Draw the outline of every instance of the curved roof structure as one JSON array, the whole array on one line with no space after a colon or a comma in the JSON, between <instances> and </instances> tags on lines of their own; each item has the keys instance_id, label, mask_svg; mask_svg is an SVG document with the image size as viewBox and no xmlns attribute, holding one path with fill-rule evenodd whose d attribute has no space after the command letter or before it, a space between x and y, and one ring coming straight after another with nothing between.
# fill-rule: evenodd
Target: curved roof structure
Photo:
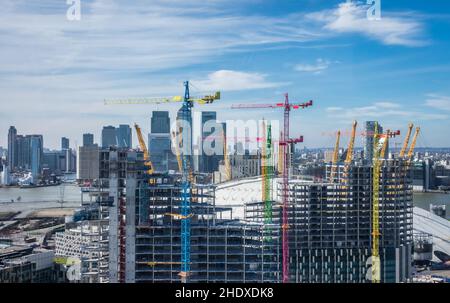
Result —
<instances>
[{"instance_id":1,"label":"curved roof structure","mask_svg":"<svg viewBox=\"0 0 450 303\"><path fill-rule=\"evenodd\" d=\"M233 209L233 219L244 219L244 207L245 203L249 203L257 201L261 201L262 191L261 177L255 177L227 182L218 185L216 189L216 205L230 207ZM426 233L433 236L434 250L439 250L450 255L450 221L433 214L428 211L414 206L413 215L413 225L414 233ZM276 180L274 180L274 189L276 185ZM434 261L439 261L435 256Z\"/></svg>"},{"instance_id":2,"label":"curved roof structure","mask_svg":"<svg viewBox=\"0 0 450 303\"><path fill-rule=\"evenodd\" d=\"M433 250L438 250L450 255L450 221L447 220L418 207L414 207L413 215L413 225L414 233L426 233L432 235L433 239ZM433 255L433 261L440 262L437 258Z\"/></svg>"}]
</instances>

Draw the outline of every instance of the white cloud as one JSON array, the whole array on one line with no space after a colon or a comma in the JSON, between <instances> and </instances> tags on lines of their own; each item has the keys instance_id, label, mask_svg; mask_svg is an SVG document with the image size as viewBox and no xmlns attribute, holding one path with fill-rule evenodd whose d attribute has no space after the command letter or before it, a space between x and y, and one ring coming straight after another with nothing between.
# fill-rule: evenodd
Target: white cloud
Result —
<instances>
[{"instance_id":1,"label":"white cloud","mask_svg":"<svg viewBox=\"0 0 450 303\"><path fill-rule=\"evenodd\" d=\"M428 99L426 100L426 104L427 106L435 108L439 110L446 111L450 111L450 97L446 96L441 96L433 94L429 94L431 95L428 95Z\"/></svg>"},{"instance_id":2,"label":"white cloud","mask_svg":"<svg viewBox=\"0 0 450 303\"><path fill-rule=\"evenodd\" d=\"M400 104L389 102L377 102L367 106L347 108L329 107L327 110L329 117L345 120L363 120L365 119L384 120L388 119L396 121L416 121L439 120L445 120L449 119L449 116L445 114L435 113L427 113L423 111L415 111L403 109Z\"/></svg>"},{"instance_id":3,"label":"white cloud","mask_svg":"<svg viewBox=\"0 0 450 303\"><path fill-rule=\"evenodd\" d=\"M202 79L192 80L195 86L202 90L209 91L217 90L226 91L235 91L256 89L271 88L281 86L287 83L282 83L270 82L266 80L267 75L258 73L251 73L239 71L225 70L220 70L209 74L206 79Z\"/></svg>"},{"instance_id":4,"label":"white cloud","mask_svg":"<svg viewBox=\"0 0 450 303\"><path fill-rule=\"evenodd\" d=\"M368 6L359 4L354 2L341 3L336 9L312 13L308 15L308 18L323 23L324 29L336 33L353 33L360 34L379 41L387 45L419 46L425 43L419 38L423 30L423 25L415 19L413 15L401 14L388 14L383 12L381 20L368 20L367 13Z\"/></svg>"},{"instance_id":5,"label":"white cloud","mask_svg":"<svg viewBox=\"0 0 450 303\"><path fill-rule=\"evenodd\" d=\"M52 1L33 12L19 3L6 11L0 12L0 36L2 47L0 61L3 71L26 73L45 73L71 69L103 71L118 70L136 70L155 71L201 63L224 53L246 49L253 46L263 47L286 42L302 42L316 40L319 36L319 29L309 30L301 19L291 16L276 18L255 15L249 16L218 12L214 5L215 1L203 8L193 1L155 1L151 6L142 1L132 2L98 0L93 2L82 2L82 12L81 21L73 22L65 20L65 13L68 6Z\"/></svg>"},{"instance_id":6,"label":"white cloud","mask_svg":"<svg viewBox=\"0 0 450 303\"><path fill-rule=\"evenodd\" d=\"M320 58L318 59L317 59L315 64L299 64L294 67L295 71L306 72L310 72L316 74L318 74L325 70L329 68L330 62L326 60Z\"/></svg>"},{"instance_id":7,"label":"white cloud","mask_svg":"<svg viewBox=\"0 0 450 303\"><path fill-rule=\"evenodd\" d=\"M345 110L341 107L328 107L326 110L329 112L335 112Z\"/></svg>"},{"instance_id":8,"label":"white cloud","mask_svg":"<svg viewBox=\"0 0 450 303\"><path fill-rule=\"evenodd\" d=\"M378 108L391 109L400 108L401 106L400 104L389 102L377 102L373 104Z\"/></svg>"},{"instance_id":9,"label":"white cloud","mask_svg":"<svg viewBox=\"0 0 450 303\"><path fill-rule=\"evenodd\" d=\"M147 115L153 108L144 107L113 109L105 109L101 102L104 98L178 95L182 89L181 82L186 79L197 78L201 87L225 90L239 90L277 87L287 83L279 83L263 73L253 72L220 70L227 68L216 64L207 70L219 70L205 77L199 76L199 71L203 72L201 64L208 63L224 55L233 54L238 65L241 54L258 49L299 46L313 47L312 42L321 42L339 32L326 27L333 19L306 18L304 13L296 13L284 16L276 16L252 14L250 16L240 12L240 0L218 0L204 1L201 5L195 0L157 0L147 1L103 0L81 1L81 20L73 22L66 20L66 11L69 6L62 0L29 1L25 0L2 0L0 15L0 88L2 92L1 107L9 113L6 119L0 119L0 133L6 133L9 126L15 124L24 132L45 132L47 145L50 141L56 147L62 134L71 137L80 136L80 130L67 125L77 125L82 120L84 125L100 127L104 123L113 123L120 120L113 116L119 112L123 123L137 116ZM43 122L59 116L47 128ZM6 145L5 136L0 136L0 145ZM323 70L328 63L322 61L322 66L316 67Z\"/></svg>"}]
</instances>

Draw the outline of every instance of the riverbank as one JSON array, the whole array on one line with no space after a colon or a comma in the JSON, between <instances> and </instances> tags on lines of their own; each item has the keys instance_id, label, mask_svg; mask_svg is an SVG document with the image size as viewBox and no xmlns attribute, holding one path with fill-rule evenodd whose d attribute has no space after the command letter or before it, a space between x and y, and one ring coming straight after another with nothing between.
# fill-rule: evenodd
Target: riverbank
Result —
<instances>
[{"instance_id":1,"label":"riverbank","mask_svg":"<svg viewBox=\"0 0 450 303\"><path fill-rule=\"evenodd\" d=\"M0 185L0 188L4 188L23 189L40 188L49 187L59 186L62 184L60 183L56 183L54 184L50 184L32 185L11 185L7 186L3 185Z\"/></svg>"}]
</instances>

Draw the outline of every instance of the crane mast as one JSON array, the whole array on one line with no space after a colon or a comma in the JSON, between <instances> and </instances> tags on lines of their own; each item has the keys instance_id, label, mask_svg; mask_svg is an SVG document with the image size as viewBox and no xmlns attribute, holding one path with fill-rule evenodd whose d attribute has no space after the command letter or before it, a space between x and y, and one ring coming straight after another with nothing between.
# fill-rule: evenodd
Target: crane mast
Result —
<instances>
[{"instance_id":1,"label":"crane mast","mask_svg":"<svg viewBox=\"0 0 450 303\"><path fill-rule=\"evenodd\" d=\"M307 102L298 104L290 104L288 94L285 94L285 98L284 102L273 104L244 104L232 106L232 109L246 109L250 108L254 109L259 108L284 108L284 125L279 144L280 152L279 156L281 160L282 190L281 189L282 207L282 223L281 227L282 231L282 279L283 283L289 283L289 249L288 228L289 230L287 207L288 209L288 204L289 186L288 182L289 172L289 146L303 141L303 137L292 139L289 138L289 121L290 111L293 109L307 108L313 105L313 101L311 100Z\"/></svg>"},{"instance_id":2,"label":"crane mast","mask_svg":"<svg viewBox=\"0 0 450 303\"><path fill-rule=\"evenodd\" d=\"M144 140L141 129L137 123L134 124L140 147L143 152L144 158L144 163L148 168L147 173L150 175L154 173L153 165L151 161L150 160L150 155Z\"/></svg>"},{"instance_id":3,"label":"crane mast","mask_svg":"<svg viewBox=\"0 0 450 303\"><path fill-rule=\"evenodd\" d=\"M224 129L223 131L222 129L223 145L224 159L225 173L226 177L226 181L230 181L232 179L232 175L230 161L228 153L227 140Z\"/></svg>"},{"instance_id":4,"label":"crane mast","mask_svg":"<svg viewBox=\"0 0 450 303\"><path fill-rule=\"evenodd\" d=\"M372 209L372 253L371 260L372 264L371 271L371 278L373 283L381 283L381 262L379 252L379 240L380 236L379 219L379 212L380 200L379 196L380 188L380 179L382 162L384 161L386 151L388 144L390 138L400 135L400 131L392 132L389 130L384 134L378 134L378 123L375 124L373 152L374 157L373 160L373 186Z\"/></svg>"},{"instance_id":5,"label":"crane mast","mask_svg":"<svg viewBox=\"0 0 450 303\"><path fill-rule=\"evenodd\" d=\"M182 174L181 189L181 213L177 218L181 218L181 270L179 274L182 282L187 282L189 276L190 266L190 219L192 216L190 209L192 190L192 186L194 179L191 167L192 141L192 108L194 103L203 104L209 104L221 99L221 93L217 91L213 94L200 97L191 97L189 89L189 81L184 82L185 91L184 96L165 97L161 98L114 99L108 99L104 100L104 105L123 105L146 104L162 104L174 102L182 102L182 107L179 112L182 122L188 124L186 128L180 129L183 145L183 151L179 150L178 141L175 145L177 156L178 166ZM153 173L153 166L149 158L149 153L145 144L140 128L135 125L140 145L144 153L145 164L148 168L148 174ZM119 280L124 282L125 268L125 246L122 240L123 236L120 236L120 252L119 261L120 265L119 276ZM125 204L122 198L119 202L120 215L124 214L125 208ZM119 226L119 234L123 235L125 230L123 219Z\"/></svg>"},{"instance_id":6,"label":"crane mast","mask_svg":"<svg viewBox=\"0 0 450 303\"><path fill-rule=\"evenodd\" d=\"M408 131L406 137L399 155L400 158L403 158L407 149L412 131L414 125L411 122L408 126Z\"/></svg>"},{"instance_id":7,"label":"crane mast","mask_svg":"<svg viewBox=\"0 0 450 303\"><path fill-rule=\"evenodd\" d=\"M357 125L358 125L357 121L354 121L353 123L351 136L348 147L345 162L344 174L347 178L348 174L348 172L353 159L353 153L355 140L356 134Z\"/></svg>"},{"instance_id":8,"label":"crane mast","mask_svg":"<svg viewBox=\"0 0 450 303\"><path fill-rule=\"evenodd\" d=\"M177 136L175 132L172 132L173 143L174 145L177 162L178 168L180 173L181 173L183 169L182 162L179 149L179 143L177 139Z\"/></svg>"},{"instance_id":9,"label":"crane mast","mask_svg":"<svg viewBox=\"0 0 450 303\"><path fill-rule=\"evenodd\" d=\"M419 128L421 127L417 127L415 133L410 147L408 153L407 157L408 165L409 165L412 160L413 155L414 151L417 141L417 139L421 129Z\"/></svg>"},{"instance_id":10,"label":"crane mast","mask_svg":"<svg viewBox=\"0 0 450 303\"><path fill-rule=\"evenodd\" d=\"M283 159L282 174L282 254L283 252L282 261L282 279L283 283L289 282L289 247L288 230L289 228L287 208L288 208L288 199L289 191L288 187L289 167L288 145L287 140L289 137L289 117L290 107L289 103L288 94L285 95L284 114L284 122L283 135L281 139Z\"/></svg>"},{"instance_id":11,"label":"crane mast","mask_svg":"<svg viewBox=\"0 0 450 303\"><path fill-rule=\"evenodd\" d=\"M330 182L333 183L334 183L335 175L336 175L337 165L339 154L339 148L341 132L339 131L338 130L337 134L335 146L333 154L332 164L330 176Z\"/></svg>"},{"instance_id":12,"label":"crane mast","mask_svg":"<svg viewBox=\"0 0 450 303\"><path fill-rule=\"evenodd\" d=\"M185 218L181 220L181 270L180 275L183 283L187 282L190 270L190 213L191 193L190 168L192 145L191 147L192 130L189 126L187 132L185 127L182 129L183 151L181 156L183 169L182 172L182 181L181 186L182 190L181 195L181 215ZM181 111L181 118L184 123L188 122L188 126L192 125L192 116L191 111L193 104L189 101L190 97L189 88L189 82L185 81L185 92L184 99Z\"/></svg>"},{"instance_id":13,"label":"crane mast","mask_svg":"<svg viewBox=\"0 0 450 303\"><path fill-rule=\"evenodd\" d=\"M262 183L262 200L264 203L264 218L265 224L272 224L272 198L271 194L272 160L272 148L271 131L271 127L270 123L266 124L263 120L263 126L262 149L261 165Z\"/></svg>"}]
</instances>

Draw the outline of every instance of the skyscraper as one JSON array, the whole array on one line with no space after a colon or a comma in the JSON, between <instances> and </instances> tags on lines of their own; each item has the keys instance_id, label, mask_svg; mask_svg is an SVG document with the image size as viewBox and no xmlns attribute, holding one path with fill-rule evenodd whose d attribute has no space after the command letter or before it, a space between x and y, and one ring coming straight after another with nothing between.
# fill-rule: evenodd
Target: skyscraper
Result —
<instances>
[{"instance_id":1,"label":"skyscraper","mask_svg":"<svg viewBox=\"0 0 450 303\"><path fill-rule=\"evenodd\" d=\"M32 174L34 178L41 174L42 169L43 155L43 140L42 136L38 135L31 135L29 141L30 139L30 146L31 160L30 167Z\"/></svg>"},{"instance_id":2,"label":"skyscraper","mask_svg":"<svg viewBox=\"0 0 450 303\"><path fill-rule=\"evenodd\" d=\"M102 146L103 148L107 148L111 146L117 146L116 133L116 128L113 126L104 126L102 132Z\"/></svg>"},{"instance_id":3,"label":"skyscraper","mask_svg":"<svg viewBox=\"0 0 450 303\"><path fill-rule=\"evenodd\" d=\"M192 165L192 151L193 153L192 147L192 143L193 131L192 127L193 125L192 121L192 117L190 109L190 105L187 103L183 103L182 107L178 110L176 118L176 128L178 133L181 129L181 140L182 144L180 146L180 153L184 155L187 162L191 164L188 165Z\"/></svg>"},{"instance_id":4,"label":"skyscraper","mask_svg":"<svg viewBox=\"0 0 450 303\"><path fill-rule=\"evenodd\" d=\"M129 125L119 125L119 126L116 130L117 139L117 143L118 147L123 148L131 148L132 146L132 133L131 129Z\"/></svg>"},{"instance_id":5,"label":"skyscraper","mask_svg":"<svg viewBox=\"0 0 450 303\"><path fill-rule=\"evenodd\" d=\"M373 147L374 141L375 127L377 123L378 123L378 133L383 133L383 129L382 126L376 121L366 121L365 126L365 130L364 151L364 159L366 163L372 163L373 159ZM388 154L388 152L385 153Z\"/></svg>"},{"instance_id":6,"label":"skyscraper","mask_svg":"<svg viewBox=\"0 0 450 303\"><path fill-rule=\"evenodd\" d=\"M13 172L17 165L17 145L16 141L17 137L17 132L16 127L12 126L9 128L8 137L8 155L7 157L9 170Z\"/></svg>"},{"instance_id":7,"label":"skyscraper","mask_svg":"<svg viewBox=\"0 0 450 303\"><path fill-rule=\"evenodd\" d=\"M87 134L83 134L83 145L84 147L91 146L94 144L94 135L89 133L85 133Z\"/></svg>"},{"instance_id":8,"label":"skyscraper","mask_svg":"<svg viewBox=\"0 0 450 303\"><path fill-rule=\"evenodd\" d=\"M202 112L201 121L202 128L201 131L201 140L200 145L201 155L198 156L198 171L206 173L211 173L219 169L218 167L221 155L214 154L214 155L209 154L204 148L205 144L209 146L210 144L214 149L215 145L223 138L207 138L217 131L222 128L222 124L217 122L217 117L216 112L210 111ZM205 140L209 140L212 139L212 142L205 142Z\"/></svg>"},{"instance_id":9,"label":"skyscraper","mask_svg":"<svg viewBox=\"0 0 450 303\"><path fill-rule=\"evenodd\" d=\"M69 144L69 139L65 137L62 137L61 140L61 150L65 150L69 149L69 148L70 142Z\"/></svg>"},{"instance_id":10,"label":"skyscraper","mask_svg":"<svg viewBox=\"0 0 450 303\"><path fill-rule=\"evenodd\" d=\"M152 112L151 123L151 133L154 134L158 133L159 134L166 133L170 133L170 123L169 112L167 111L154 111Z\"/></svg>"},{"instance_id":11,"label":"skyscraper","mask_svg":"<svg viewBox=\"0 0 450 303\"><path fill-rule=\"evenodd\" d=\"M8 163L9 171L13 172L18 170L29 171L33 172L33 176L37 176L41 173L43 161L43 135L18 135L15 127L11 126L8 133Z\"/></svg>"},{"instance_id":12,"label":"skyscraper","mask_svg":"<svg viewBox=\"0 0 450 303\"><path fill-rule=\"evenodd\" d=\"M149 150L152 158L152 162L154 166L156 171L166 171L170 169L174 169L173 165L175 161L175 157L171 151L170 123L169 112L165 111L153 111L151 119L151 133L148 138L149 146Z\"/></svg>"}]
</instances>

